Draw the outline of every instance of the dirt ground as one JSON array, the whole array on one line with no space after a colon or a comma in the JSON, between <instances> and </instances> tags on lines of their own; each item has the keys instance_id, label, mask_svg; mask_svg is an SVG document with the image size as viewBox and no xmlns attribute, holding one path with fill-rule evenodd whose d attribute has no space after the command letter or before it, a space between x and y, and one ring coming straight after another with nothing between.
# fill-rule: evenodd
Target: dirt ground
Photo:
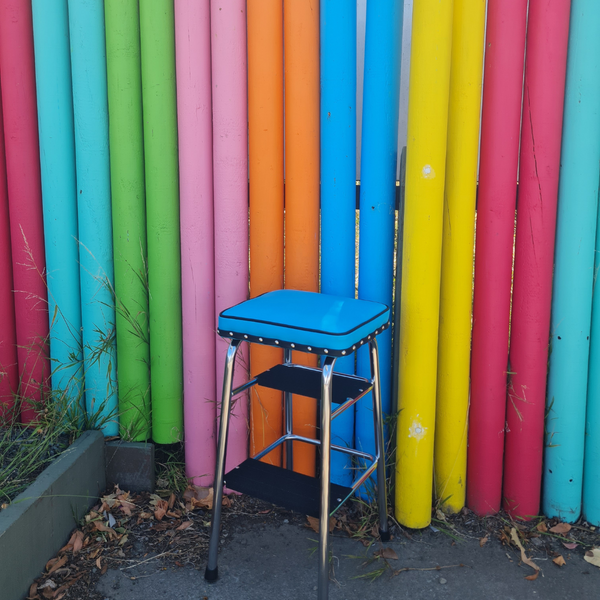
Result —
<instances>
[{"instance_id":1,"label":"dirt ground","mask_svg":"<svg viewBox=\"0 0 600 600\"><path fill-rule=\"evenodd\" d=\"M169 597L212 600L313 597L316 580L316 553L318 536L309 518L245 496L224 497L219 583L209 586L203 579L210 528L211 489L190 487L183 495L164 490L151 494L130 494L117 488L110 490L75 529L68 544L47 564L45 572L31 585L29 597L36 600L162 600ZM541 518L527 523L516 523L504 514L480 519L466 509L451 517L436 511L430 527L416 532L399 526L391 517L392 541L383 545L377 538L377 516L369 505L356 501L341 509L333 519L330 598L379 598L383 596L421 598L552 598L595 597L600 586L600 558L592 550L600 546L600 533L583 521L572 526Z\"/></svg>"}]
</instances>

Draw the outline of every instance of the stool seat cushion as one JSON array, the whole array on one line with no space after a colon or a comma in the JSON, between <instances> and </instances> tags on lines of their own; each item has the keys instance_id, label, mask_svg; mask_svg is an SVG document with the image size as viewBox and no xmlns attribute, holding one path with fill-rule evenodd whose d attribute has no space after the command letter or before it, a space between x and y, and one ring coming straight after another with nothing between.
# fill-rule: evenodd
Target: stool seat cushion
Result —
<instances>
[{"instance_id":1,"label":"stool seat cushion","mask_svg":"<svg viewBox=\"0 0 600 600\"><path fill-rule=\"evenodd\" d=\"M267 345L284 347L317 354L340 356L350 353L389 326L390 312L386 305L369 301L294 290L280 290L267 293L224 310L219 317L218 332L222 337L246 340Z\"/></svg>"}]
</instances>

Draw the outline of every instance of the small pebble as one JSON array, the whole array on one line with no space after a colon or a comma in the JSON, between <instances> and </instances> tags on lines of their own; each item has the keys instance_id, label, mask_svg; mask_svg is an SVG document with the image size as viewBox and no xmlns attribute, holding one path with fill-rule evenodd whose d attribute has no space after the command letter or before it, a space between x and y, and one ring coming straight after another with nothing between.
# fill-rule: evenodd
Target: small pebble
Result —
<instances>
[{"instance_id":1,"label":"small pebble","mask_svg":"<svg viewBox=\"0 0 600 600\"><path fill-rule=\"evenodd\" d=\"M289 522L289 520L288 519L284 519L283 522L284 524L288 524Z\"/></svg>"},{"instance_id":2,"label":"small pebble","mask_svg":"<svg viewBox=\"0 0 600 600\"><path fill-rule=\"evenodd\" d=\"M442 584L442 585L447 583L447 580L445 578L441 577L439 580L439 583Z\"/></svg>"},{"instance_id":3,"label":"small pebble","mask_svg":"<svg viewBox=\"0 0 600 600\"><path fill-rule=\"evenodd\" d=\"M317 586L314 586L313 589L313 591L317 591L318 587L317 589Z\"/></svg>"}]
</instances>

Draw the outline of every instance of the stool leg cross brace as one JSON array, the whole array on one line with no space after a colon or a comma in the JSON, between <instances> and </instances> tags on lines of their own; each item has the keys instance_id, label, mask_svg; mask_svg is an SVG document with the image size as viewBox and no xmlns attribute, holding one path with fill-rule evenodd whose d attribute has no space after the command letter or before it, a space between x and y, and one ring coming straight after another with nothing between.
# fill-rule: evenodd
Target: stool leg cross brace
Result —
<instances>
[{"instance_id":1,"label":"stool leg cross brace","mask_svg":"<svg viewBox=\"0 0 600 600\"><path fill-rule=\"evenodd\" d=\"M320 509L318 591L318 600L327 600L329 579L328 549L329 535L329 517L377 470L378 503L380 519L380 536L383 541L389 541L387 510L383 426L377 342L374 336L369 342L372 379L371 384L375 433L375 456L355 450L331 444L331 431L333 388L335 357L326 356L321 372L321 440L314 440L293 434L292 409L292 392L284 391L285 435L258 454L253 460L258 460L282 443L286 446L286 469L293 470L292 448L294 440L319 445L321 449L320 478ZM205 574L206 581L213 582L219 577L217 564L223 487L227 438L232 398L238 393L257 383L260 376L233 391L232 385L236 354L242 340L232 339L227 354L225 369L215 474L213 512L208 562ZM330 511L330 454L331 448L371 462L370 466L356 482L334 510ZM334 412L333 418L354 404L358 398L350 398ZM291 350L285 349L285 365L291 365Z\"/></svg>"}]
</instances>

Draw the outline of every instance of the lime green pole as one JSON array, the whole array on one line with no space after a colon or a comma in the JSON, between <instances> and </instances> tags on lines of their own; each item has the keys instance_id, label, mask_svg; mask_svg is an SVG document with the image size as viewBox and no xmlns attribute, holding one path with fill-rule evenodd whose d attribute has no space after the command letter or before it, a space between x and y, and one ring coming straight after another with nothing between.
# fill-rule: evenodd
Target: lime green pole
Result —
<instances>
[{"instance_id":1,"label":"lime green pole","mask_svg":"<svg viewBox=\"0 0 600 600\"><path fill-rule=\"evenodd\" d=\"M148 272L152 408L152 436L155 442L165 444L181 440L183 430L182 407L182 350L180 248L175 61L173 0L140 1L140 27L146 197L148 259Z\"/></svg>"},{"instance_id":2,"label":"lime green pole","mask_svg":"<svg viewBox=\"0 0 600 600\"><path fill-rule=\"evenodd\" d=\"M113 238L115 281L116 326L119 391L120 434L125 440L144 441L150 437L150 359L148 329L148 300L146 266L147 256L142 111L142 102L138 0L105 0L105 16L109 117L110 162L111 170Z\"/></svg>"}]
</instances>

